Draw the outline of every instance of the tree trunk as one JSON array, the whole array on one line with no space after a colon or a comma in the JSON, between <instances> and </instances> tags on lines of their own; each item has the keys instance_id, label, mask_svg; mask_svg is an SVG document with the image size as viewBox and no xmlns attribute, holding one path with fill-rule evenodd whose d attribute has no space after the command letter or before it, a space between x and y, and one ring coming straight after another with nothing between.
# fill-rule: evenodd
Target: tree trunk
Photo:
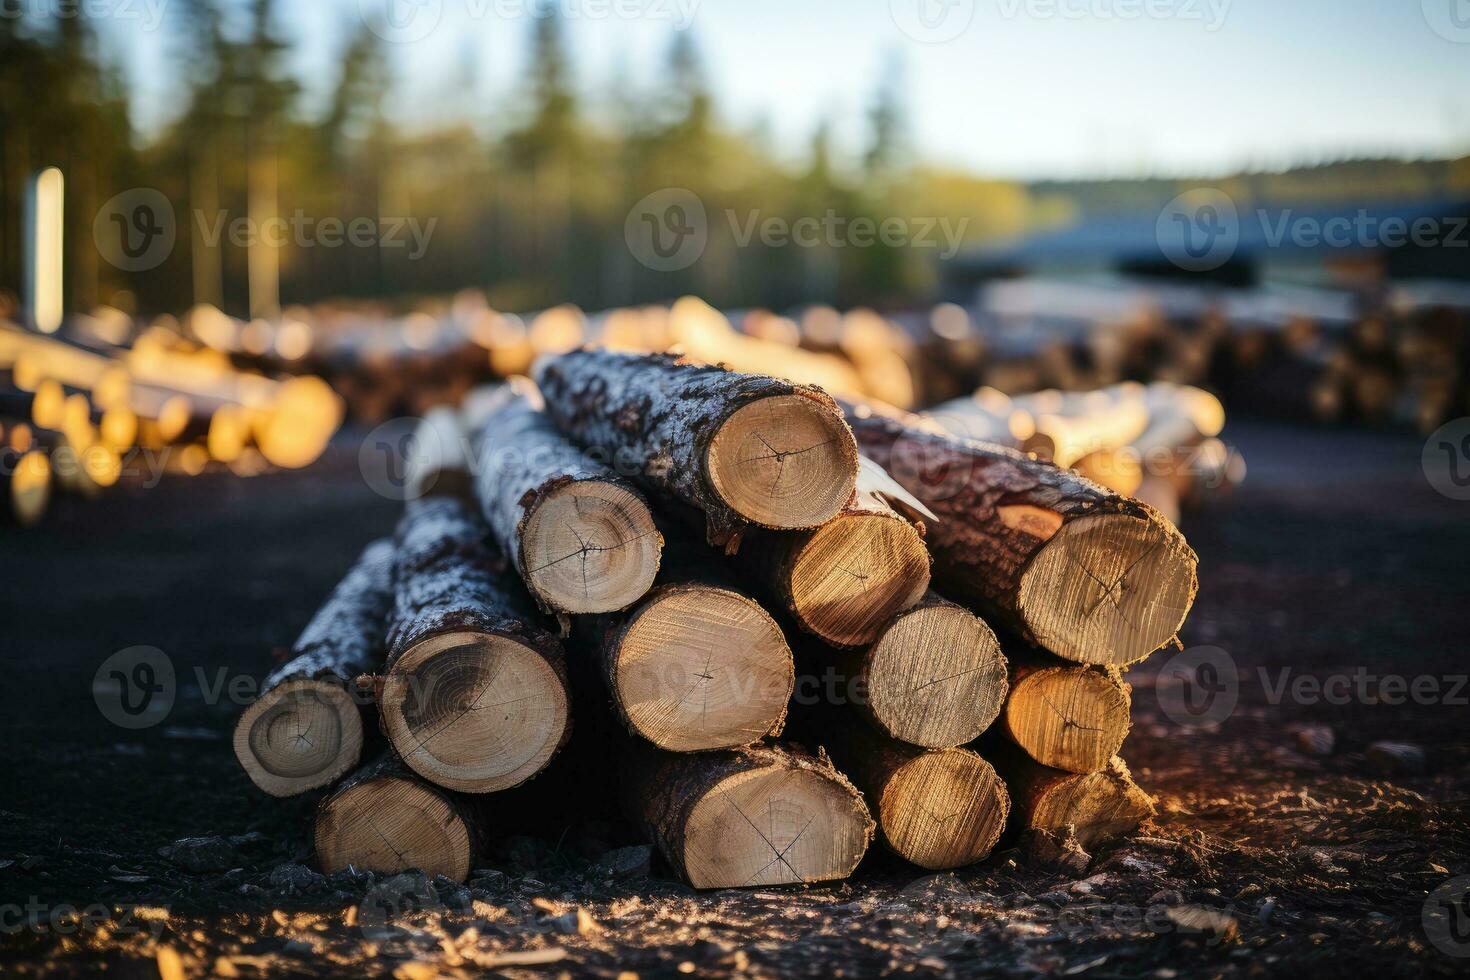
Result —
<instances>
[{"instance_id":1,"label":"tree trunk","mask_svg":"<svg viewBox=\"0 0 1470 980\"><path fill-rule=\"evenodd\" d=\"M429 783L407 769L393 753L388 751L347 778L319 804L313 838L321 869L328 874L348 868L388 875L419 868L429 876L442 875L463 882L468 876L477 852L481 849L481 832L471 802Z\"/></svg>"},{"instance_id":2,"label":"tree trunk","mask_svg":"<svg viewBox=\"0 0 1470 980\"><path fill-rule=\"evenodd\" d=\"M738 548L738 532L748 525L787 530L815 528L835 516L852 496L857 476L857 458L852 436L830 396L819 390L762 376L738 374L718 367L695 367L667 355L632 356L605 352L576 351L544 363L537 375L552 419L576 443L607 458L619 469L636 466L639 480L659 493L682 500L704 511L710 542Z\"/></svg>"},{"instance_id":3,"label":"tree trunk","mask_svg":"<svg viewBox=\"0 0 1470 980\"><path fill-rule=\"evenodd\" d=\"M503 551L509 554L526 586L544 610L554 613L603 613L626 608L649 590L657 573L663 541L643 497L632 485L570 444L530 398L505 387L493 403L478 406L482 422L476 437L477 491L483 513Z\"/></svg>"},{"instance_id":4,"label":"tree trunk","mask_svg":"<svg viewBox=\"0 0 1470 980\"><path fill-rule=\"evenodd\" d=\"M434 783L463 792L490 792L518 785L544 768L570 735L569 703L563 649L552 635L536 625L534 609L502 558L487 545L488 531L469 503L453 497L430 497L408 503L398 529L394 608L389 620L387 668L379 697L383 726L394 747L411 768Z\"/></svg>"},{"instance_id":5,"label":"tree trunk","mask_svg":"<svg viewBox=\"0 0 1470 980\"><path fill-rule=\"evenodd\" d=\"M1030 830L1061 832L1069 825L1073 827L1079 844L1088 847L1103 840L1131 832L1155 813L1154 800L1134 783L1122 758L1115 757L1101 770L1085 774L1072 773L1040 765L1018 753L997 753L991 757L1009 787L1013 806L1011 825L1018 833Z\"/></svg>"},{"instance_id":6,"label":"tree trunk","mask_svg":"<svg viewBox=\"0 0 1470 980\"><path fill-rule=\"evenodd\" d=\"M686 560L667 568L655 589L627 613L600 616L582 621L591 644L599 651L605 681L620 718L631 732L670 752L739 748L781 731L794 684L794 660L781 628L759 604L740 593L711 569Z\"/></svg>"},{"instance_id":7,"label":"tree trunk","mask_svg":"<svg viewBox=\"0 0 1470 980\"><path fill-rule=\"evenodd\" d=\"M992 766L974 751L963 748L928 750L886 738L852 717L830 712L832 724L825 726L822 744L830 749L834 760L862 791L876 814L885 844L900 857L928 870L957 868L979 861L991 852L1005 828L1010 807L1008 791Z\"/></svg>"},{"instance_id":8,"label":"tree trunk","mask_svg":"<svg viewBox=\"0 0 1470 980\"><path fill-rule=\"evenodd\" d=\"M1117 668L1063 665L1054 666L1040 662L1025 662L1014 665L1010 694L1003 713L1003 729L1032 759L1047 766L1083 774L1104 768L1120 748L1130 728L1131 696Z\"/></svg>"},{"instance_id":9,"label":"tree trunk","mask_svg":"<svg viewBox=\"0 0 1470 980\"><path fill-rule=\"evenodd\" d=\"M855 700L857 708L878 731L894 739L937 750L965 744L980 736L997 719L1008 694L1007 663L996 637L982 619L930 591L917 606L897 615L884 629L874 644L848 661L863 696Z\"/></svg>"},{"instance_id":10,"label":"tree trunk","mask_svg":"<svg viewBox=\"0 0 1470 980\"><path fill-rule=\"evenodd\" d=\"M1111 493L1072 473L1002 448L940 435L856 408L849 414L861 450L940 517L928 533L936 586L947 595L976 606L988 619L1065 658L1080 662L1123 666L1142 659L1175 637L1195 597L1197 558L1176 529L1143 504Z\"/></svg>"},{"instance_id":11,"label":"tree trunk","mask_svg":"<svg viewBox=\"0 0 1470 980\"><path fill-rule=\"evenodd\" d=\"M293 658L266 677L257 700L247 707L234 728L233 741L235 756L257 787L274 796L287 797L329 785L358 765L364 742L363 721L354 683L357 676L375 670L382 663L384 625L392 600L393 544L386 539L369 544L301 634L293 648Z\"/></svg>"},{"instance_id":12,"label":"tree trunk","mask_svg":"<svg viewBox=\"0 0 1470 980\"><path fill-rule=\"evenodd\" d=\"M762 532L747 534L740 558L754 580L767 590L772 604L789 612L799 627L837 648L851 648L872 644L895 614L916 604L928 589L930 559L920 532L875 494L858 492L848 506L822 527L804 532Z\"/></svg>"},{"instance_id":13,"label":"tree trunk","mask_svg":"<svg viewBox=\"0 0 1470 980\"><path fill-rule=\"evenodd\" d=\"M849 876L866 851L875 827L859 791L821 755L815 757L772 745L718 753L669 754L638 744L624 756L626 799L629 815L655 843L671 866L696 888L763 886L837 880Z\"/></svg>"}]
</instances>

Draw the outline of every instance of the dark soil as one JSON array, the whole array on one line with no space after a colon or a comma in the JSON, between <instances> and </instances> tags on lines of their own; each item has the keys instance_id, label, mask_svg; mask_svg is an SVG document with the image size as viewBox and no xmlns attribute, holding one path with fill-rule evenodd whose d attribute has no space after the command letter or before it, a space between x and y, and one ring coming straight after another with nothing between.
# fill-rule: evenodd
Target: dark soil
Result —
<instances>
[{"instance_id":1,"label":"dark soil","mask_svg":"<svg viewBox=\"0 0 1470 980\"><path fill-rule=\"evenodd\" d=\"M390 531L400 505L373 495L358 473L352 433L311 470L242 479L222 473L125 487L93 503L64 499L42 528L5 531L3 773L0 779L0 972L150 976L574 974L813 976L1044 974L1075 976L1319 975L1339 964L1376 978L1460 974L1470 969L1470 909L1427 901L1438 887L1470 872L1470 763L1464 635L1470 505L1438 497L1420 472L1420 441L1408 435L1237 425L1227 434L1252 467L1237 493L1187 517L1183 529L1201 556L1201 595L1182 639L1223 649L1237 667L1238 707L1218 724L1180 726L1153 696L1165 651L1134 672L1136 723L1124 751L1140 784L1159 798L1159 818L1132 837L1099 848L1082 873L1052 871L1012 849L955 874L926 875L875 849L850 883L802 889L694 893L636 852L603 853L637 841L584 791L549 772L530 792L499 802L502 842L467 887L418 879L324 878L309 869L312 799L272 800L255 791L234 761L227 736L241 705L227 694L230 677L262 678L366 540ZM167 719L138 732L111 725L92 699L93 674L112 653L141 644L165 651L177 672L177 695ZM1423 766L1402 768L1368 746L1383 739L1422 747ZM1437 678L1438 694L1402 697L1390 675ZM1336 740L1329 754L1311 754L1299 729L1326 725ZM543 820L546 798L556 798L563 820Z\"/></svg>"}]
</instances>

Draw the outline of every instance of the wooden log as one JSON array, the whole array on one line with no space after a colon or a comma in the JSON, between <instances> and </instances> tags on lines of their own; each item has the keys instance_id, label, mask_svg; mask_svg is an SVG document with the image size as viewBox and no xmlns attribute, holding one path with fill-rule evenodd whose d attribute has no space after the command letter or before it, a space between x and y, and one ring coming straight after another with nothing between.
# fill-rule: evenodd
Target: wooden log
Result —
<instances>
[{"instance_id":1,"label":"wooden log","mask_svg":"<svg viewBox=\"0 0 1470 980\"><path fill-rule=\"evenodd\" d=\"M376 670L383 660L383 630L392 600L393 544L386 539L370 543L308 624L292 647L292 658L267 675L258 698L244 710L233 731L233 747L237 759L256 786L273 796L286 797L329 785L358 765L364 744L363 723L354 685L357 676Z\"/></svg>"},{"instance_id":2,"label":"wooden log","mask_svg":"<svg viewBox=\"0 0 1470 980\"><path fill-rule=\"evenodd\" d=\"M534 609L502 557L487 545L488 530L467 501L439 495L408 502L397 532L394 606L388 622L386 670L378 699L383 727L394 748L411 768L435 784L466 792L491 792L520 784L544 768L570 735L570 717L564 654L555 638L536 624Z\"/></svg>"},{"instance_id":3,"label":"wooden log","mask_svg":"<svg viewBox=\"0 0 1470 980\"><path fill-rule=\"evenodd\" d=\"M1012 826L1016 831L1039 830L1058 833L1072 826L1079 844L1085 847L1132 831L1155 814L1154 800L1138 787L1122 759L1115 757L1103 768L1095 772L1080 774L1046 767L1017 755L997 753L991 758L1009 787L1012 803Z\"/></svg>"},{"instance_id":4,"label":"wooden log","mask_svg":"<svg viewBox=\"0 0 1470 980\"><path fill-rule=\"evenodd\" d=\"M837 648L851 648L873 643L895 614L916 604L928 590L931 564L921 533L875 493L859 491L842 511L819 529L800 532L755 532L746 536L740 560L755 581L768 590L772 603L792 616L799 627Z\"/></svg>"},{"instance_id":5,"label":"wooden log","mask_svg":"<svg viewBox=\"0 0 1470 980\"><path fill-rule=\"evenodd\" d=\"M717 367L694 367L668 355L635 356L579 350L542 363L536 375L554 422L576 443L604 454L621 470L624 463L638 467L638 479L656 491L695 506L705 513L710 541L738 548L738 532L748 525L780 529L805 529L819 526L837 514L853 495L859 465L852 435L831 397L821 391L762 376L737 374Z\"/></svg>"},{"instance_id":6,"label":"wooden log","mask_svg":"<svg viewBox=\"0 0 1470 980\"><path fill-rule=\"evenodd\" d=\"M1037 662L1017 664L1013 669L1010 694L1001 718L1005 733L1034 760L1049 767L1082 773L1100 770L1117 753L1130 728L1131 696L1117 669L1070 665L1058 666Z\"/></svg>"},{"instance_id":7,"label":"wooden log","mask_svg":"<svg viewBox=\"0 0 1470 980\"><path fill-rule=\"evenodd\" d=\"M862 451L941 518L927 530L937 588L950 597L976 606L988 621L1062 657L1084 663L1126 665L1142 659L1174 638L1191 606L1197 589L1197 558L1176 529L1143 504L1112 493L1068 471L1009 450L932 433L856 407L848 415Z\"/></svg>"},{"instance_id":8,"label":"wooden log","mask_svg":"<svg viewBox=\"0 0 1470 980\"><path fill-rule=\"evenodd\" d=\"M568 442L530 396L505 387L495 403L477 406L482 423L475 440L477 464L476 487L481 509L502 550L509 555L526 586L544 610L555 613L601 613L624 609L647 592L657 575L663 542L644 497L633 485Z\"/></svg>"},{"instance_id":9,"label":"wooden log","mask_svg":"<svg viewBox=\"0 0 1470 980\"><path fill-rule=\"evenodd\" d=\"M992 765L968 748L925 749L883 737L854 719L847 724L835 723L825 730L822 743L831 751L833 759L865 795L874 813L885 844L902 858L929 871L956 868L980 861L992 851L1006 826L1010 808L1009 792Z\"/></svg>"},{"instance_id":10,"label":"wooden log","mask_svg":"<svg viewBox=\"0 0 1470 980\"><path fill-rule=\"evenodd\" d=\"M978 616L930 591L916 606L893 617L870 647L851 657L850 670L864 696L857 700L857 708L877 730L894 739L937 750L962 745L980 736L999 716L1008 692L1007 663L993 631Z\"/></svg>"},{"instance_id":11,"label":"wooden log","mask_svg":"<svg viewBox=\"0 0 1470 980\"><path fill-rule=\"evenodd\" d=\"M386 752L348 777L320 803L315 822L314 841L320 867L329 874L349 868L388 875L418 868L431 877L440 874L461 882L467 879L481 845L481 830L470 802L424 780L406 768L392 752Z\"/></svg>"},{"instance_id":12,"label":"wooden log","mask_svg":"<svg viewBox=\"0 0 1470 980\"><path fill-rule=\"evenodd\" d=\"M405 489L409 500L432 493L464 497L473 492L467 435L456 411L446 406L439 406L426 413L415 428L405 460Z\"/></svg>"},{"instance_id":13,"label":"wooden log","mask_svg":"<svg viewBox=\"0 0 1470 980\"><path fill-rule=\"evenodd\" d=\"M872 839L874 824L861 795L824 755L813 756L779 746L760 746L720 753L672 754L637 744L624 757L626 804L629 814L677 872L696 888L748 887L819 882L846 878L857 866Z\"/></svg>"},{"instance_id":14,"label":"wooden log","mask_svg":"<svg viewBox=\"0 0 1470 980\"><path fill-rule=\"evenodd\" d=\"M627 613L590 617L579 624L600 656L603 676L618 714L628 730L666 751L681 752L737 748L780 733L795 681L792 654L781 628L764 609L711 571L684 560L664 573L659 584Z\"/></svg>"}]
</instances>

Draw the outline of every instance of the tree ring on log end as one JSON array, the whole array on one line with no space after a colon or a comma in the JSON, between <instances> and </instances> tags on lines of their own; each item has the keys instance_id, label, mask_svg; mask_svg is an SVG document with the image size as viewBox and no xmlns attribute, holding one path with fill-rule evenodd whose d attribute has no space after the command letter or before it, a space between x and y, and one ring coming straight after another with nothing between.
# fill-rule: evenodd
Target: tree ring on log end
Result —
<instances>
[{"instance_id":1,"label":"tree ring on log end","mask_svg":"<svg viewBox=\"0 0 1470 980\"><path fill-rule=\"evenodd\" d=\"M1197 560L1180 535L1163 523L1120 514L1098 514L1067 521L1030 561L1020 580L1017 608L1037 644L1064 658L1078 662L1122 667L1143 659L1174 637L1188 612L1197 588Z\"/></svg>"},{"instance_id":2,"label":"tree ring on log end","mask_svg":"<svg viewBox=\"0 0 1470 980\"><path fill-rule=\"evenodd\" d=\"M1012 739L1036 761L1049 767L1085 774L1105 767L1121 746L1130 728L1130 702L1121 681L1100 670L1082 667L1058 667L1036 670L1018 678L1005 707L1005 722Z\"/></svg>"},{"instance_id":3,"label":"tree ring on log end","mask_svg":"<svg viewBox=\"0 0 1470 980\"><path fill-rule=\"evenodd\" d=\"M783 717L794 685L793 657L779 626L757 603L730 590L705 586L669 589L648 601L634 615L616 650L612 679L628 723L640 735L666 751L684 752L728 748L749 745L769 733Z\"/></svg>"},{"instance_id":4,"label":"tree ring on log end","mask_svg":"<svg viewBox=\"0 0 1470 980\"><path fill-rule=\"evenodd\" d=\"M624 487L597 479L567 483L546 494L526 517L522 539L522 558L531 590L553 608L570 613L609 612L625 608L648 591L659 568L662 542L645 502Z\"/></svg>"},{"instance_id":5,"label":"tree ring on log end","mask_svg":"<svg viewBox=\"0 0 1470 980\"><path fill-rule=\"evenodd\" d=\"M1057 832L1069 825L1074 827L1078 842L1085 848L1096 842L1130 832L1154 814L1153 805L1148 796L1128 779L1109 769L1087 774L1074 774L1047 784L1030 803L1031 807L1026 827Z\"/></svg>"},{"instance_id":6,"label":"tree ring on log end","mask_svg":"<svg viewBox=\"0 0 1470 980\"><path fill-rule=\"evenodd\" d=\"M980 736L998 717L1006 698L1008 685L1007 664L993 631L969 611L955 605L924 605L899 615L874 644L864 663L869 712L893 739L936 750L964 744Z\"/></svg>"},{"instance_id":7,"label":"tree ring on log end","mask_svg":"<svg viewBox=\"0 0 1470 980\"><path fill-rule=\"evenodd\" d=\"M812 533L792 561L790 580L791 610L805 627L834 646L853 647L872 643L896 613L914 606L928 590L930 579L929 555L921 537L908 523L892 514L856 512L842 515Z\"/></svg>"},{"instance_id":8,"label":"tree ring on log end","mask_svg":"<svg viewBox=\"0 0 1470 980\"><path fill-rule=\"evenodd\" d=\"M795 394L762 398L742 406L721 423L709 445L704 461L707 479L717 496L740 517L757 525L777 529L801 529L815 527L831 519L847 504L856 486L857 452L853 435L840 416L821 401Z\"/></svg>"},{"instance_id":9,"label":"tree ring on log end","mask_svg":"<svg viewBox=\"0 0 1470 980\"><path fill-rule=\"evenodd\" d=\"M318 816L314 844L323 870L328 874L350 867L382 874L391 874L418 868L431 877L441 874L461 882L468 876L472 857L471 833L454 806L442 795L409 779L382 777L351 786L329 799Z\"/></svg>"},{"instance_id":10,"label":"tree ring on log end","mask_svg":"<svg viewBox=\"0 0 1470 980\"><path fill-rule=\"evenodd\" d=\"M739 772L721 779L693 805L683 831L683 864L690 883L697 888L768 886L843 879L850 875L866 851L870 824L862 799L836 780L806 769L759 768Z\"/></svg>"},{"instance_id":11,"label":"tree ring on log end","mask_svg":"<svg viewBox=\"0 0 1470 980\"><path fill-rule=\"evenodd\" d=\"M890 847L904 859L929 870L943 870L972 864L988 855L999 840L1009 814L1010 802L1005 785L990 764L972 751L957 748L922 753L901 767L885 785L879 805L879 824Z\"/></svg>"},{"instance_id":12,"label":"tree ring on log end","mask_svg":"<svg viewBox=\"0 0 1470 980\"><path fill-rule=\"evenodd\" d=\"M558 750L569 720L566 687L551 665L536 650L508 637L468 632L437 635L414 645L399 658L386 677L380 705L388 736L403 761L430 782L463 792L490 792L513 787L539 772Z\"/></svg>"},{"instance_id":13,"label":"tree ring on log end","mask_svg":"<svg viewBox=\"0 0 1470 980\"><path fill-rule=\"evenodd\" d=\"M332 783L358 763L364 739L359 708L341 680L298 678L286 681L267 692L246 708L235 728L232 744L238 760L257 787L274 796L294 795Z\"/></svg>"}]
</instances>

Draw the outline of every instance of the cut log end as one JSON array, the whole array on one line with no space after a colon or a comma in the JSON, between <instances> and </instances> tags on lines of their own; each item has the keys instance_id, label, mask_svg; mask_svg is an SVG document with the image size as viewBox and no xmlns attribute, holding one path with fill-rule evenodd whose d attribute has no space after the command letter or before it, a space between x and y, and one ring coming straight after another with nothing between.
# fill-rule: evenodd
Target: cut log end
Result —
<instances>
[{"instance_id":1,"label":"cut log end","mask_svg":"<svg viewBox=\"0 0 1470 980\"><path fill-rule=\"evenodd\" d=\"M631 729L665 751L686 752L739 747L757 741L780 726L795 681L792 654L777 623L754 602L734 592L706 585L672 589L655 597L639 609L619 642L612 666L612 683Z\"/></svg>"},{"instance_id":2,"label":"cut log end","mask_svg":"<svg viewBox=\"0 0 1470 980\"><path fill-rule=\"evenodd\" d=\"M897 740L929 748L948 748L974 740L994 722L1004 705L1008 684L1006 662L993 631L966 609L947 603L923 605L898 616L874 645L865 662L868 713L883 731Z\"/></svg>"},{"instance_id":3,"label":"cut log end","mask_svg":"<svg viewBox=\"0 0 1470 980\"><path fill-rule=\"evenodd\" d=\"M1005 726L1011 738L1034 760L1049 767L1075 772L1090 772L1106 766L1126 737L1130 724L1129 695L1119 679L1101 670L1078 667L1054 667L1026 672L1017 679L1005 708Z\"/></svg>"},{"instance_id":4,"label":"cut log end","mask_svg":"<svg viewBox=\"0 0 1470 980\"><path fill-rule=\"evenodd\" d=\"M385 679L380 706L387 735L403 760L424 778L445 787L466 792L491 792L516 786L540 771L557 751L567 730L569 711L567 692L561 678L541 654L520 642L504 637L475 633L451 633L434 636L408 649L395 663Z\"/></svg>"},{"instance_id":5,"label":"cut log end","mask_svg":"<svg viewBox=\"0 0 1470 980\"><path fill-rule=\"evenodd\" d=\"M267 692L245 710L234 729L233 746L238 760L256 786L272 796L287 797L332 784L357 764L363 745L363 728L359 708L343 685L335 681L300 678L285 682Z\"/></svg>"},{"instance_id":6,"label":"cut log end","mask_svg":"<svg viewBox=\"0 0 1470 980\"><path fill-rule=\"evenodd\" d=\"M773 529L801 529L815 527L831 519L850 500L856 483L857 451L853 436L839 414L815 398L794 394L766 397L742 406L721 424L711 441L705 457L706 474L714 491L729 508L748 522Z\"/></svg>"},{"instance_id":7,"label":"cut log end","mask_svg":"<svg viewBox=\"0 0 1470 980\"><path fill-rule=\"evenodd\" d=\"M315 831L316 850L324 872L331 873L351 867L385 875L417 868L432 876L441 874L461 882L468 876L472 858L472 834L455 807L442 795L411 779L383 778L369 780L347 788L326 801L318 815Z\"/></svg>"},{"instance_id":8,"label":"cut log end","mask_svg":"<svg viewBox=\"0 0 1470 980\"><path fill-rule=\"evenodd\" d=\"M1069 660L1122 667L1145 658L1175 636L1189 610L1197 588L1197 560L1180 535L1164 522L1117 514L1100 514L1075 519L1062 525L1034 557L1021 578L1018 599L1019 614L1037 644Z\"/></svg>"},{"instance_id":9,"label":"cut log end","mask_svg":"<svg viewBox=\"0 0 1470 980\"><path fill-rule=\"evenodd\" d=\"M918 603L928 589L930 578L929 557L921 536L906 522L890 513L856 512L845 514L814 532L791 563L790 600L793 613L806 628L829 643L845 648L871 644L895 614Z\"/></svg>"},{"instance_id":10,"label":"cut log end","mask_svg":"<svg viewBox=\"0 0 1470 980\"><path fill-rule=\"evenodd\" d=\"M991 852L1005 828L1011 804L1007 789L992 766L973 751L957 748L921 753L899 768L888 781L878 802L880 827L889 846L903 858L925 869L940 870L961 867L979 861Z\"/></svg>"},{"instance_id":11,"label":"cut log end","mask_svg":"<svg viewBox=\"0 0 1470 980\"><path fill-rule=\"evenodd\" d=\"M1114 760L1105 770L1086 774L1054 773L1051 778L1036 779L1026 788L1027 798L1016 802L1023 811L1025 828L1059 831L1070 825L1074 828L1079 843L1086 847L1103 840L1133 831L1155 812L1153 800L1133 782L1121 760Z\"/></svg>"},{"instance_id":12,"label":"cut log end","mask_svg":"<svg viewBox=\"0 0 1470 980\"><path fill-rule=\"evenodd\" d=\"M719 781L694 804L684 830L683 864L691 884L697 888L768 886L838 880L849 876L866 851L871 831L870 819L860 797L837 780L807 769L763 768L739 772Z\"/></svg>"},{"instance_id":13,"label":"cut log end","mask_svg":"<svg viewBox=\"0 0 1470 980\"><path fill-rule=\"evenodd\" d=\"M623 609L640 597L650 588L659 568L662 540L644 501L622 486L598 480L586 480L564 484L548 494L526 518L522 538L523 560L530 587L550 608L571 613L598 613Z\"/></svg>"}]
</instances>

